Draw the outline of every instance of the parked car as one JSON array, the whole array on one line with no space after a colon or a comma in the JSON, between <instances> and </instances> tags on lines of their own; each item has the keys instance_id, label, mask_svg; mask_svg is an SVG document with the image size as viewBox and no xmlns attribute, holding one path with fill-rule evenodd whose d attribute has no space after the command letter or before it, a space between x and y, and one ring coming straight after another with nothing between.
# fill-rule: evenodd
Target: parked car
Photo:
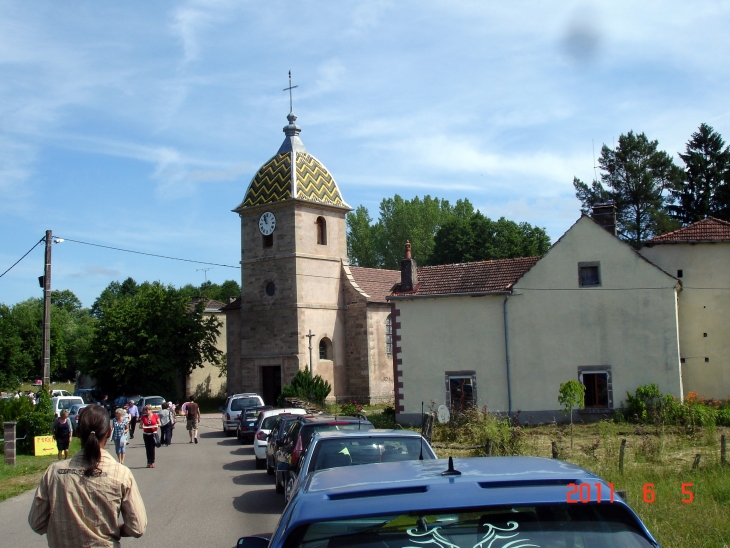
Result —
<instances>
[{"instance_id":1,"label":"parked car","mask_svg":"<svg viewBox=\"0 0 730 548\"><path fill-rule=\"evenodd\" d=\"M432 460L438 458L429 444L418 432L406 430L393 430L374 429L367 431L332 431L316 432L295 466L290 468L288 464L282 463L278 466L288 473L285 491L285 499L287 503L311 473L318 470L345 466L414 460Z\"/></svg>"},{"instance_id":2,"label":"parked car","mask_svg":"<svg viewBox=\"0 0 730 548\"><path fill-rule=\"evenodd\" d=\"M226 403L220 410L222 411L222 422L223 430L226 435L232 435L235 433L240 414L243 409L253 407L264 405L263 399L257 394L253 393L245 393L241 394L235 394L227 398Z\"/></svg>"},{"instance_id":3,"label":"parked car","mask_svg":"<svg viewBox=\"0 0 730 548\"><path fill-rule=\"evenodd\" d=\"M276 459L275 485L277 493L283 495L288 477L288 470L296 465L302 453L307 447L316 431L366 431L375 428L364 416L353 417L349 416L317 415L305 415L300 417L291 425L275 455ZM280 462L288 466L279 467Z\"/></svg>"},{"instance_id":4,"label":"parked car","mask_svg":"<svg viewBox=\"0 0 730 548\"><path fill-rule=\"evenodd\" d=\"M267 474L274 475L276 466L276 454L292 424L302 415L300 414L292 414L286 413L278 416L267 439L266 460L266 465Z\"/></svg>"},{"instance_id":5,"label":"parked car","mask_svg":"<svg viewBox=\"0 0 730 548\"><path fill-rule=\"evenodd\" d=\"M75 433L78 426L78 422L81 411L90 404L76 404L69 407L69 412L68 419L71 421L74 433Z\"/></svg>"},{"instance_id":6,"label":"parked car","mask_svg":"<svg viewBox=\"0 0 730 548\"><path fill-rule=\"evenodd\" d=\"M294 416L306 414L306 410L299 408L282 408L280 409L272 409L264 411L260 413L256 431L253 442L256 468L259 469L266 467L267 459L267 450L269 434L279 418L279 415L286 414Z\"/></svg>"},{"instance_id":7,"label":"parked car","mask_svg":"<svg viewBox=\"0 0 730 548\"><path fill-rule=\"evenodd\" d=\"M51 395L52 397L61 396L70 396L74 395L72 394L66 390L60 389L54 389L56 390L51 390Z\"/></svg>"},{"instance_id":8,"label":"parked car","mask_svg":"<svg viewBox=\"0 0 730 548\"><path fill-rule=\"evenodd\" d=\"M85 404L84 400L80 397L74 396L56 396L52 398L53 410L55 417L60 417L60 410L70 410L71 407L75 405L83 405Z\"/></svg>"},{"instance_id":9,"label":"parked car","mask_svg":"<svg viewBox=\"0 0 730 548\"><path fill-rule=\"evenodd\" d=\"M76 389L73 395L80 397L84 400L86 404L96 403L101 397L99 391L95 388L85 388L81 389Z\"/></svg>"},{"instance_id":10,"label":"parked car","mask_svg":"<svg viewBox=\"0 0 730 548\"><path fill-rule=\"evenodd\" d=\"M256 432L260 413L267 410L272 410L273 406L258 406L250 408L246 408L241 411L237 425L236 434L237 439L243 444L246 443L252 443Z\"/></svg>"},{"instance_id":11,"label":"parked car","mask_svg":"<svg viewBox=\"0 0 730 548\"><path fill-rule=\"evenodd\" d=\"M122 395L114 399L112 407L114 411L118 408L123 408L127 405L130 400L134 401L139 408L139 404L142 397L139 395L126 396Z\"/></svg>"},{"instance_id":12,"label":"parked car","mask_svg":"<svg viewBox=\"0 0 730 548\"><path fill-rule=\"evenodd\" d=\"M284 510L271 540L261 537L242 537L237 544L243 548L323 547L332 548L354 548L426 546L513 548L531 546L547 547L658 548L658 544L636 514L613 490L612 486L587 470L562 461L532 457L485 457L477 458L396 462L362 465L354 472L348 467L323 470L312 473ZM580 497L574 495L571 504L568 497L580 490Z\"/></svg>"},{"instance_id":13,"label":"parked car","mask_svg":"<svg viewBox=\"0 0 730 548\"><path fill-rule=\"evenodd\" d=\"M153 413L158 414L162 409L162 404L166 401L164 397L158 396L148 396L142 397L136 403L139 409L141 416L142 408L149 405Z\"/></svg>"}]
</instances>

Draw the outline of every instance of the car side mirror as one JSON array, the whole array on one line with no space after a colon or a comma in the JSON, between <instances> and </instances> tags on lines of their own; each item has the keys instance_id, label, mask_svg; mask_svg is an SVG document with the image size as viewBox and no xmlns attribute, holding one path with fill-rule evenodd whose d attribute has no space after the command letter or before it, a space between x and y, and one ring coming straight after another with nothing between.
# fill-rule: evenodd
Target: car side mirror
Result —
<instances>
[{"instance_id":1,"label":"car side mirror","mask_svg":"<svg viewBox=\"0 0 730 548\"><path fill-rule=\"evenodd\" d=\"M237 546L244 548L267 548L270 540L264 537L254 536L250 536L248 537L242 537L238 539Z\"/></svg>"}]
</instances>

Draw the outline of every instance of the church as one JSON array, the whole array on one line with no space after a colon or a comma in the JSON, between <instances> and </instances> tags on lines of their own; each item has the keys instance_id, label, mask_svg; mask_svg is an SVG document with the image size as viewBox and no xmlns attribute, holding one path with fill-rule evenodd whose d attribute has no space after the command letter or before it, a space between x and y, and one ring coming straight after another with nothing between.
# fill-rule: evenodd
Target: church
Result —
<instances>
[{"instance_id":1,"label":"church","mask_svg":"<svg viewBox=\"0 0 730 548\"><path fill-rule=\"evenodd\" d=\"M346 214L353 209L346 203L334 178L324 165L307 150L299 136L301 131L294 113L290 112L284 129L285 139L278 151L254 175L241 202L233 211L239 215L241 223L241 297L223 307L226 318L227 364L227 393L255 392L261 394L267 404L274 404L284 385L288 384L298 370L306 368L328 381L332 387L329 400L377 403L392 401L394 392L393 373L391 307L385 298L400 279L400 272L350 266L347 259Z\"/></svg>"}]
</instances>

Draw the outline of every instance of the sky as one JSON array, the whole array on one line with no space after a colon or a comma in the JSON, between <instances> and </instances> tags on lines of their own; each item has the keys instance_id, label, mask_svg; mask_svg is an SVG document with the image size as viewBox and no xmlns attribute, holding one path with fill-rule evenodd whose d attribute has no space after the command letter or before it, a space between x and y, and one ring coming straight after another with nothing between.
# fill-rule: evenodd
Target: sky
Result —
<instances>
[{"instance_id":1,"label":"sky","mask_svg":"<svg viewBox=\"0 0 730 548\"><path fill-rule=\"evenodd\" d=\"M253 174L279 149L289 107L287 71L292 70L294 110L305 146L331 171L346 201L353 207L365 205L376 219L381 200L392 195L468 199L485 214L540 226L555 240L581 215L572 183L574 176L590 182L600 149L628 131L643 132L676 159L699 124L707 123L730 141L730 32L730 2L588 2L380 1L182 1L76 2L0 0L0 274L37 243L48 229L67 241L53 246L53 289L71 289L88 307L110 282L130 278L181 285L240 278L239 218L230 211L241 202ZM43 244L0 279L0 302L10 305L42 294L37 279L43 272ZM115 251L70 240L231 266L210 266Z\"/></svg>"}]
</instances>

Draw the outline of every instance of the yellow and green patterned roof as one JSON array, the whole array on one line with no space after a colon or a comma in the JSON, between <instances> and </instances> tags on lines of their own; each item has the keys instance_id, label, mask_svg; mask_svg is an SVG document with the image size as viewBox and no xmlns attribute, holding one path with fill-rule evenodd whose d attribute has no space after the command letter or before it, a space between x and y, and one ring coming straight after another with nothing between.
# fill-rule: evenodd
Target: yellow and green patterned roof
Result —
<instances>
[{"instance_id":1,"label":"yellow and green patterned roof","mask_svg":"<svg viewBox=\"0 0 730 548\"><path fill-rule=\"evenodd\" d=\"M294 124L295 116L291 112L288 117L290 124L283 129L287 136L276 155L264 164L253 177L246 193L243 202L233 211L238 211L245 208L283 201L294 198L312 202L350 209L342 198L334 178L320 161L307 152L298 135L301 129Z\"/></svg>"}]
</instances>

